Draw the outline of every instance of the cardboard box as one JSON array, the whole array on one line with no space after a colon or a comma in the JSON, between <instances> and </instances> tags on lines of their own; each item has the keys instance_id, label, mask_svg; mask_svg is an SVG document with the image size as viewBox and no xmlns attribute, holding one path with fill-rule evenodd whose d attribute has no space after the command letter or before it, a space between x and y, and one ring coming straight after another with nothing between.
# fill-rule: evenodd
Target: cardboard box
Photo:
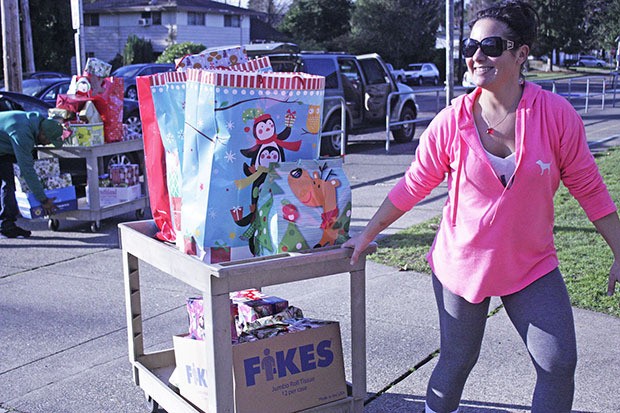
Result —
<instances>
[{"instance_id":1,"label":"cardboard box","mask_svg":"<svg viewBox=\"0 0 620 413\"><path fill-rule=\"evenodd\" d=\"M99 187L100 206L107 206L131 201L141 197L141 185L139 184L125 187ZM90 202L88 194L89 194L89 189L87 185L86 190L86 199L88 204Z\"/></svg>"},{"instance_id":2,"label":"cardboard box","mask_svg":"<svg viewBox=\"0 0 620 413\"><path fill-rule=\"evenodd\" d=\"M68 211L77 209L77 200L75 186L70 186L66 187L56 189L45 190L46 196L49 198L55 197L54 205L56 206L58 212ZM44 213L40 203L32 193L16 192L15 194L21 215L25 218L30 219L40 218L44 217Z\"/></svg>"},{"instance_id":3,"label":"cardboard box","mask_svg":"<svg viewBox=\"0 0 620 413\"><path fill-rule=\"evenodd\" d=\"M346 388L339 323L334 322L319 327L291 333L253 342L233 345L233 365L235 413L285 413L298 411L345 398L347 394ZM175 375L181 395L204 411L209 411L207 396L210 388L206 376L206 341L191 340L185 336L173 336L176 367Z\"/></svg>"},{"instance_id":4,"label":"cardboard box","mask_svg":"<svg viewBox=\"0 0 620 413\"><path fill-rule=\"evenodd\" d=\"M104 144L104 130L103 123L94 123L90 124L69 124L73 132L72 134L65 144L69 146L92 146Z\"/></svg>"}]
</instances>

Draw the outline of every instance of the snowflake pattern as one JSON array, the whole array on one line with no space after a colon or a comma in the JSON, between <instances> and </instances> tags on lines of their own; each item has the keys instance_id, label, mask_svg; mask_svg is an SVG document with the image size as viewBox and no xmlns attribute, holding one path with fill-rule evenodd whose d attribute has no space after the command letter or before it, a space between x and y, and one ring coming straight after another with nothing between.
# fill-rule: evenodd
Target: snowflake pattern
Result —
<instances>
[{"instance_id":1,"label":"snowflake pattern","mask_svg":"<svg viewBox=\"0 0 620 413\"><path fill-rule=\"evenodd\" d=\"M216 213L215 209L210 209L208 213L208 214L211 219L215 219L217 217L217 213Z\"/></svg>"},{"instance_id":2,"label":"snowflake pattern","mask_svg":"<svg viewBox=\"0 0 620 413\"><path fill-rule=\"evenodd\" d=\"M233 121L231 121L229 120L226 125L226 127L229 131L230 130L234 129L234 125Z\"/></svg>"},{"instance_id":3,"label":"snowflake pattern","mask_svg":"<svg viewBox=\"0 0 620 413\"><path fill-rule=\"evenodd\" d=\"M234 162L235 158L235 153L231 151L227 151L225 155L225 159L230 163Z\"/></svg>"}]
</instances>

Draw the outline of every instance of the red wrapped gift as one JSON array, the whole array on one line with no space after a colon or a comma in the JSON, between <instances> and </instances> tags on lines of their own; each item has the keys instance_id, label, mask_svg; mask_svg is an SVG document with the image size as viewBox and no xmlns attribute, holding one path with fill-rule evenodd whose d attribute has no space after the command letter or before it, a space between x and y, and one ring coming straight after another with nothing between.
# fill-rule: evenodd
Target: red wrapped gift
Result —
<instances>
[{"instance_id":1,"label":"red wrapped gift","mask_svg":"<svg viewBox=\"0 0 620 413\"><path fill-rule=\"evenodd\" d=\"M223 245L218 242L215 242L216 246L214 247L210 247L210 254L211 258L210 262L213 263L226 262L231 260L231 251L230 246Z\"/></svg>"}]
</instances>

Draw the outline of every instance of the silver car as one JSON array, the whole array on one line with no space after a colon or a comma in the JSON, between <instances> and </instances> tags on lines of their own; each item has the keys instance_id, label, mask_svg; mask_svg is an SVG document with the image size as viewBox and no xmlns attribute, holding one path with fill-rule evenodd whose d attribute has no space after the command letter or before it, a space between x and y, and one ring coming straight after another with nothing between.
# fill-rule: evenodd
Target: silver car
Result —
<instances>
[{"instance_id":1,"label":"silver car","mask_svg":"<svg viewBox=\"0 0 620 413\"><path fill-rule=\"evenodd\" d=\"M436 86L439 84L439 71L436 66L432 63L416 63L412 64L409 64L405 71L406 81L407 84L412 84L423 85L424 81L430 83Z\"/></svg>"},{"instance_id":2,"label":"silver car","mask_svg":"<svg viewBox=\"0 0 620 413\"><path fill-rule=\"evenodd\" d=\"M577 63L577 66L584 67L597 67L601 68L607 65L607 64L608 63L603 60L599 59L594 56L584 55L583 55L578 59Z\"/></svg>"}]
</instances>

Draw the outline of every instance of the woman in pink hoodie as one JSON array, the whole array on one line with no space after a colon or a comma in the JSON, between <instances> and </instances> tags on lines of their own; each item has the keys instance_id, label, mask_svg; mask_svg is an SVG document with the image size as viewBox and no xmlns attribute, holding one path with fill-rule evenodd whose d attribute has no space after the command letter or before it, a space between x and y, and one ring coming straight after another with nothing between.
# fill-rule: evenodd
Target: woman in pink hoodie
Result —
<instances>
[{"instance_id":1,"label":"woman in pink hoodie","mask_svg":"<svg viewBox=\"0 0 620 413\"><path fill-rule=\"evenodd\" d=\"M532 402L532 412L570 412L574 390L574 376L577 356L574 323L570 301L560 272L553 238L554 216L553 199L561 181L566 186L609 245L615 258L609 274L608 294L613 294L616 284L620 282L620 219L588 147L582 119L565 99L523 80L521 71L536 37L539 16L525 1L506 1L479 12L471 28L470 38L463 41L462 47L469 71L477 87L472 93L460 96L435 117L422 136L414 160L402 179L397 183L361 234L342 245L353 249L352 262L377 235L425 197L447 177L448 195L439 229L428 256L439 313L441 336L440 358L429 381L426 400L426 413L457 412L464 383L478 358L491 296L500 296L508 315L527 347L538 374Z\"/></svg>"}]
</instances>

